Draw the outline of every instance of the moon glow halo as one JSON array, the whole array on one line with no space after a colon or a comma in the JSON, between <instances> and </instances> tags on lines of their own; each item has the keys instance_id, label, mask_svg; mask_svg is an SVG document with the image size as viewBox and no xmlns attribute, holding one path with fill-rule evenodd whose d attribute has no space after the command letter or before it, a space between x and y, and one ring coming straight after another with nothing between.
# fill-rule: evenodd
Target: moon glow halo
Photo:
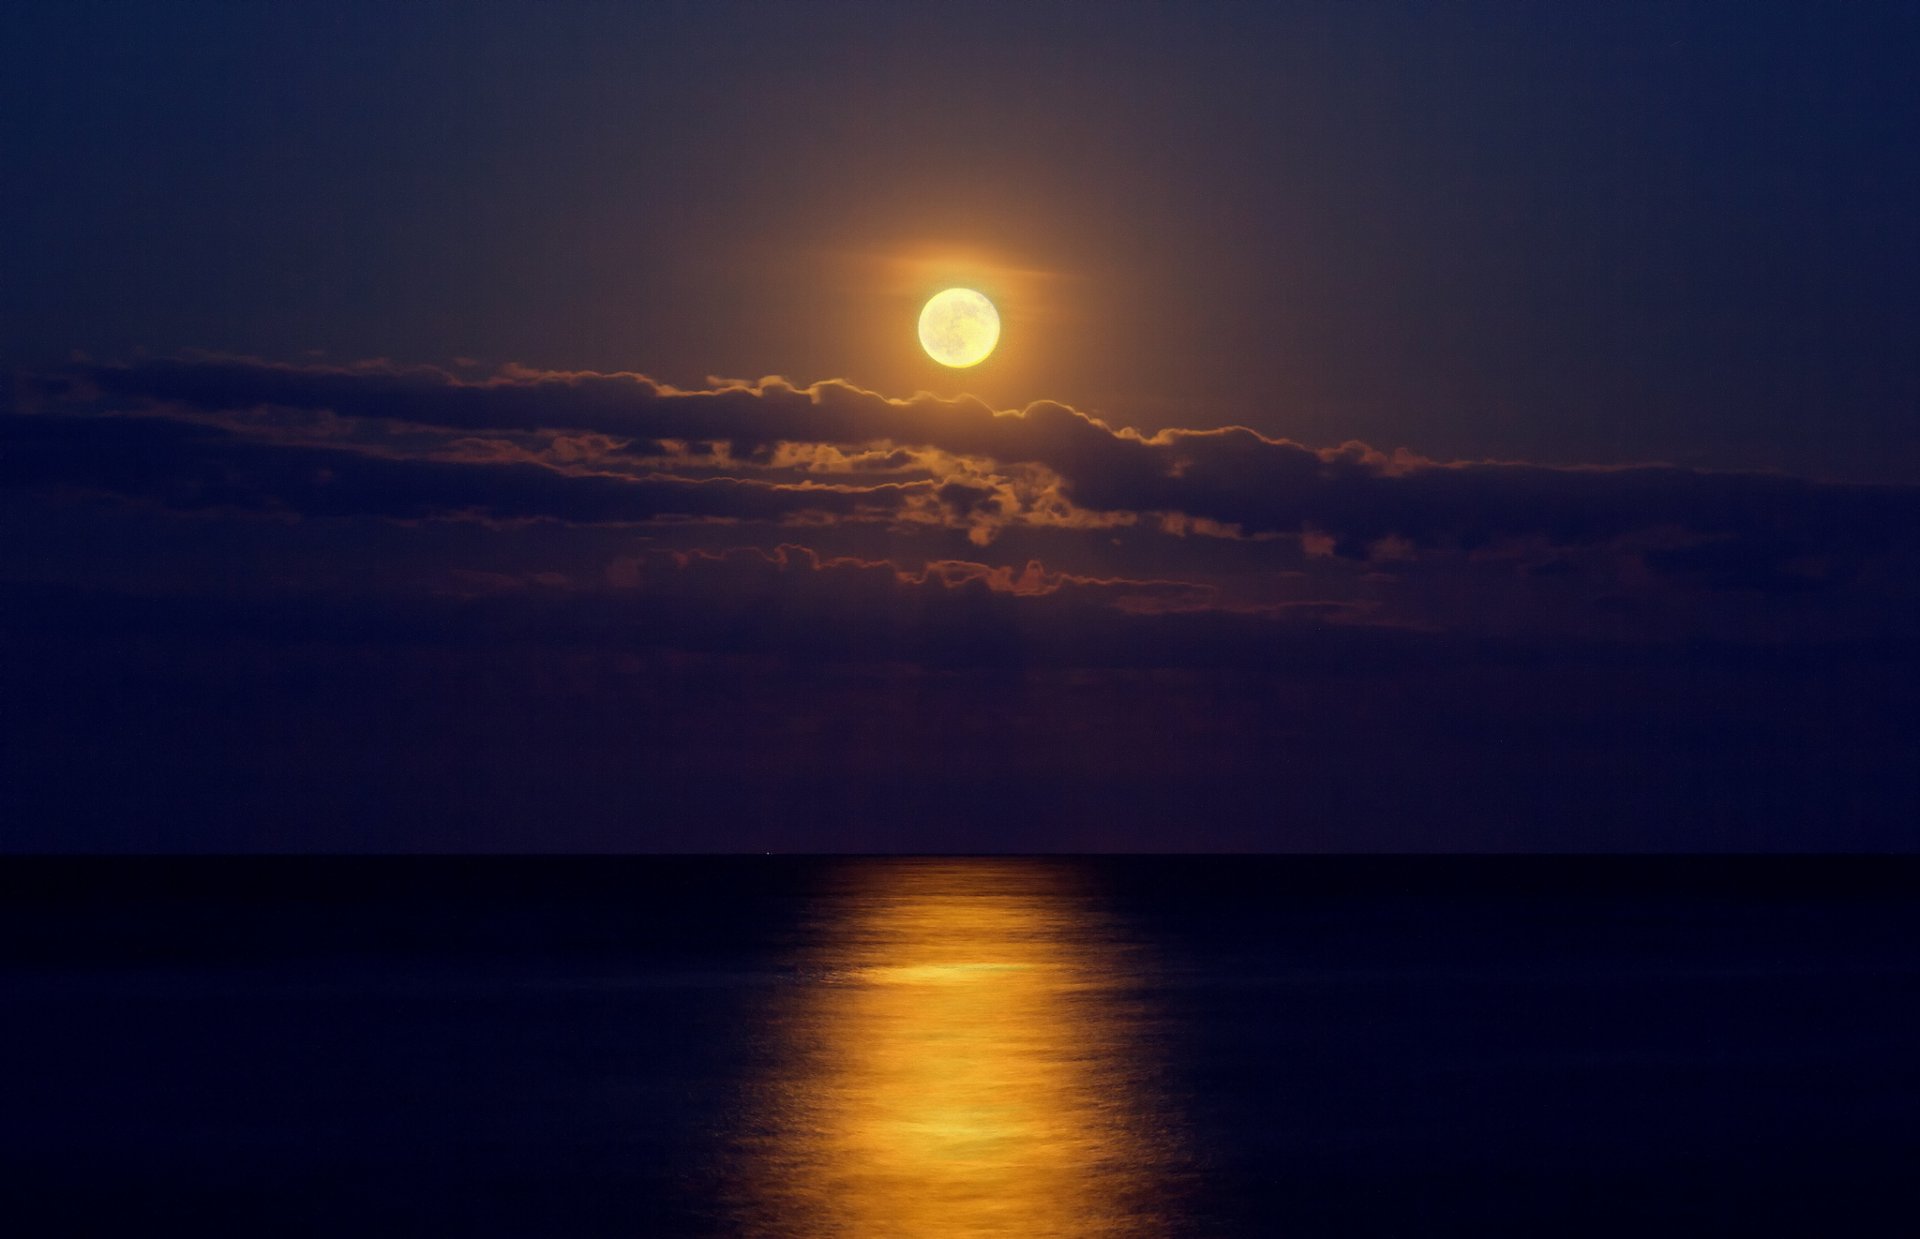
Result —
<instances>
[{"instance_id":1,"label":"moon glow halo","mask_svg":"<svg viewBox=\"0 0 1920 1239\"><path fill-rule=\"evenodd\" d=\"M978 364L994 351L1000 332L999 316L991 301L978 291L955 286L939 292L926 303L919 317L918 332L921 345L932 359L950 368L967 368Z\"/></svg>"}]
</instances>

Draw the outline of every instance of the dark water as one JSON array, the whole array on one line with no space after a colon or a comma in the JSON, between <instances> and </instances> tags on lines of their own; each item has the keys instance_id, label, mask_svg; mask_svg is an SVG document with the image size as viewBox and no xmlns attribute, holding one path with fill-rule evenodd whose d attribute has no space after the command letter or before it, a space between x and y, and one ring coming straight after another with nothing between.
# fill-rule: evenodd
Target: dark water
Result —
<instances>
[{"instance_id":1,"label":"dark water","mask_svg":"<svg viewBox=\"0 0 1920 1239\"><path fill-rule=\"evenodd\" d=\"M7 1046L0 1140L6 1207L35 1234L188 1228L202 1234L958 1236L1911 1233L1913 1168L1920 1153L1920 871L1911 860L1450 860L1214 859L500 860L19 861L0 864L0 1023Z\"/></svg>"}]
</instances>

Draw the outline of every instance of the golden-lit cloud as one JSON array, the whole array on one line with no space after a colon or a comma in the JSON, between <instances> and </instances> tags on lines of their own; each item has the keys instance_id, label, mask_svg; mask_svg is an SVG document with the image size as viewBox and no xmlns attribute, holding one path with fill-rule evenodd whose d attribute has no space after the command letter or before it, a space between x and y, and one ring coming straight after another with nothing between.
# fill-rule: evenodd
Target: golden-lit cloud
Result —
<instances>
[{"instance_id":1,"label":"golden-lit cloud","mask_svg":"<svg viewBox=\"0 0 1920 1239\"><path fill-rule=\"evenodd\" d=\"M147 786L189 786L227 847L269 814L294 838L337 847L345 829L454 842L468 823L551 823L529 846L834 847L1426 847L1436 804L1468 839L1720 846L1790 812L1823 839L1905 839L1913 813L1858 814L1851 790L1864 768L1889 807L1911 803L1911 731L1882 726L1911 699L1920 629L1920 489L1661 467L1579 469L1510 462L1438 462L1353 442L1318 448L1207 420L1143 435L1055 401L1020 406L771 379L681 389L640 375L277 365L229 358L72 367L17 376L0 425L0 635L15 656L8 697L40 724L8 733L9 786L44 787L64 754L88 754L74 830L152 829ZM1676 786L1685 822L1643 824L1638 797L1650 778ZM369 787L393 807L370 819L354 789Z\"/></svg>"},{"instance_id":2,"label":"golden-lit cloud","mask_svg":"<svg viewBox=\"0 0 1920 1239\"><path fill-rule=\"evenodd\" d=\"M1513 462L1438 462L1353 441L1321 449L1235 427L1169 428L1147 436L1053 401L999 410L971 397L890 397L836 380L801 386L774 377L685 390L638 375L505 369L480 375L403 365L293 366L226 357L65 368L21 377L21 411L3 422L14 483L47 492L108 495L177 512L298 518L529 523L626 530L693 555L805 545L824 563L883 563L903 581L971 584L1011 599L1038 599L1071 587L1082 600L1137 613L1198 610L1433 627L1655 632L1679 626L1739 632L1836 624L1872 612L1860 589L1891 590L1920 545L1920 492L1908 487L1842 485L1772 474L1719 473L1663 466L1572 468ZM1703 592L1802 600L1767 616L1750 606L1676 602Z\"/></svg>"}]
</instances>

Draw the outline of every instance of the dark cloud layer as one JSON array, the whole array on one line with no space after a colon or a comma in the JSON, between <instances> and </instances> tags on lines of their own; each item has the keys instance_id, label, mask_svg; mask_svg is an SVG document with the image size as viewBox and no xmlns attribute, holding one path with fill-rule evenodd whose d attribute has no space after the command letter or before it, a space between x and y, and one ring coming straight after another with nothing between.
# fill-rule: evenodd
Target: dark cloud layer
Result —
<instances>
[{"instance_id":1,"label":"dark cloud layer","mask_svg":"<svg viewBox=\"0 0 1920 1239\"><path fill-rule=\"evenodd\" d=\"M21 847L1211 848L1842 848L1919 846L1920 787L1912 773L1920 690L1920 489L1662 467L1581 469L1508 462L1434 462L1351 443L1321 450L1231 427L1139 435L1053 402L1002 413L970 400L890 399L837 382L677 391L636 376L504 372L482 380L387 364L334 369L201 359L18 374L0 424L0 815Z\"/></svg>"},{"instance_id":2,"label":"dark cloud layer","mask_svg":"<svg viewBox=\"0 0 1920 1239\"><path fill-rule=\"evenodd\" d=\"M1503 539L1537 537L1559 545L1591 544L1649 528L1736 539L1762 577L1767 563L1806 554L1830 554L1842 561L1920 537L1920 488L1823 483L1803 478L1651 466L1628 468L1553 468L1513 462L1435 462L1381 452L1358 443L1318 450L1241 428L1168 430L1147 438L1050 401L1002 413L971 400L891 399L833 381L800 390L778 381L699 392L676 391L637 375L545 374L514 370L478 381L427 367L301 368L242 361L154 361L131 366L85 367L41 384L96 394L106 402L234 415L265 408L297 409L462 431L587 431L633 440L724 446L748 462L787 442L928 449L1011 467L1030 463L1059 475L1063 495L1080 509L1103 513L1176 513L1233 527L1246 534L1324 531L1340 554L1361 558L1382 538L1470 549ZM990 503L991 489L961 481L944 485L940 500L963 517Z\"/></svg>"},{"instance_id":3,"label":"dark cloud layer","mask_svg":"<svg viewBox=\"0 0 1920 1239\"><path fill-rule=\"evenodd\" d=\"M541 517L580 523L645 521L667 516L720 516L764 520L800 512L831 514L897 510L905 493L931 488L924 484L802 489L734 479L628 478L562 471L531 463L478 463L390 456L318 445L250 441L218 428L147 418L15 418L0 420L0 480L12 485L102 490L179 509L227 509L315 516L372 515L406 519L471 510L504 519Z\"/></svg>"},{"instance_id":4,"label":"dark cloud layer","mask_svg":"<svg viewBox=\"0 0 1920 1239\"><path fill-rule=\"evenodd\" d=\"M681 578L654 599L532 590L480 598L157 598L9 589L0 600L6 698L0 713L0 801L10 846L65 848L960 849L1835 849L1913 847L1920 786L1910 759L1920 667L1901 649L1598 648L1555 642L1490 644L1427 634L1332 628L1280 630L1215 615L1125 616L1060 594L1025 599L983 588L917 593L889 573L858 569L853 595L934 609L919 625L823 591L837 577L798 558L728 557L689 568L732 577L719 599ZM1092 648L1033 622L1032 606L1055 608Z\"/></svg>"}]
</instances>

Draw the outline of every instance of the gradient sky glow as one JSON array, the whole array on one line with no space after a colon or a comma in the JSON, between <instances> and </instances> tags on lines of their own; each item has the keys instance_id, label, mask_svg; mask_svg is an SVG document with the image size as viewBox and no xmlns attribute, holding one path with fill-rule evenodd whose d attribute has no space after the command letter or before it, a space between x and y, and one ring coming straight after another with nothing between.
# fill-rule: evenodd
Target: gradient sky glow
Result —
<instances>
[{"instance_id":1,"label":"gradient sky glow","mask_svg":"<svg viewBox=\"0 0 1920 1239\"><path fill-rule=\"evenodd\" d=\"M41 849L507 848L732 850L1913 848L1920 647L1920 12L1903 4L1487 3L967 6L653 4L63 4L0 16L0 366L2 845ZM914 339L919 306L954 284L985 291L1003 316L999 349L976 369L938 367Z\"/></svg>"}]
</instances>

